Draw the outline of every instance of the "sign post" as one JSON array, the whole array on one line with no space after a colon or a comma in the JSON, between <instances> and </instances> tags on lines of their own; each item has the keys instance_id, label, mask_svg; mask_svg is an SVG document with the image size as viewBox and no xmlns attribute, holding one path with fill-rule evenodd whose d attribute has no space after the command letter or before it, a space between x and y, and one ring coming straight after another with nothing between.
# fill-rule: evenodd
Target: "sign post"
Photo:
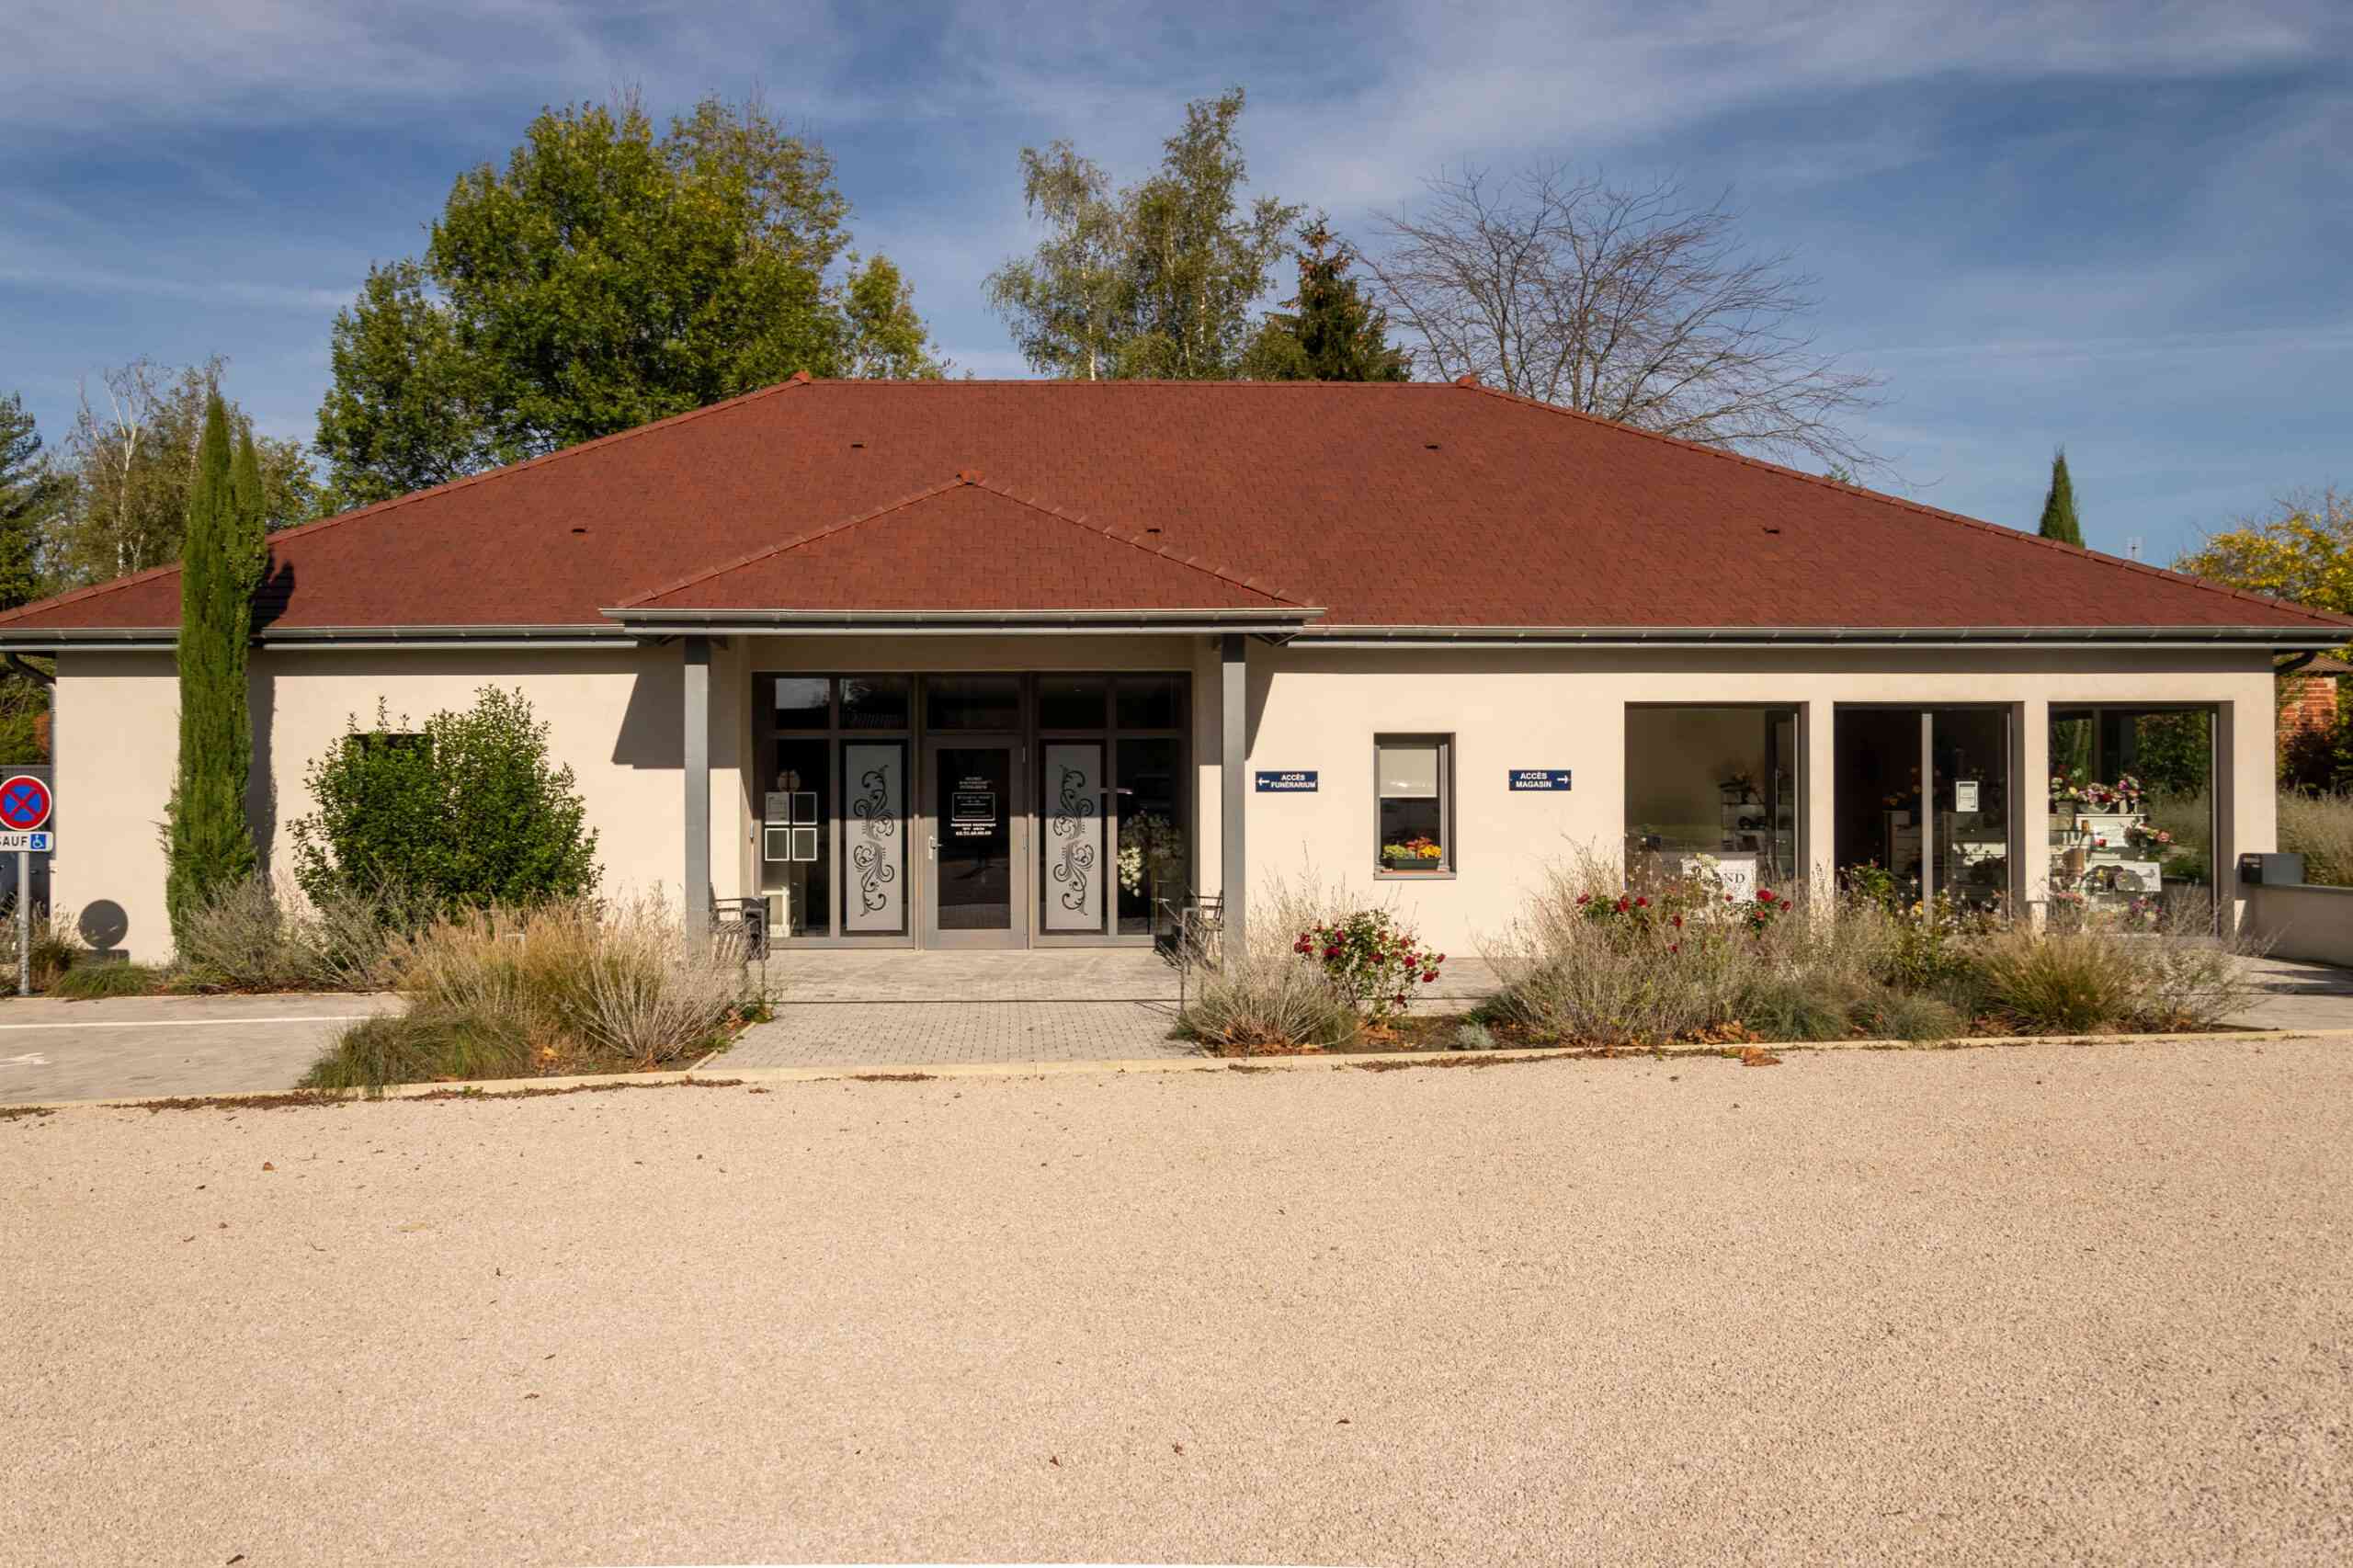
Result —
<instances>
[{"instance_id":1,"label":"sign post","mask_svg":"<svg viewBox=\"0 0 2353 1568\"><path fill-rule=\"evenodd\" d=\"M19 930L18 995L30 995L30 956L32 915L31 854L50 852L53 847L53 835L42 831L51 813L54 802L48 784L29 775L17 775L0 782L0 844L17 851L17 896Z\"/></svg>"}]
</instances>

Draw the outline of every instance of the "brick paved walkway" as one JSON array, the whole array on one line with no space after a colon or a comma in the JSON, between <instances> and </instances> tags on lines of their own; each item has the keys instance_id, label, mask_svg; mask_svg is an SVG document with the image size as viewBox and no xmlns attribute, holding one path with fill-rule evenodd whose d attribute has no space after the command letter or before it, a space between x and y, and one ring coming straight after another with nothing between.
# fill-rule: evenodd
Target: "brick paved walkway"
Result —
<instances>
[{"instance_id":1,"label":"brick paved walkway","mask_svg":"<svg viewBox=\"0 0 2353 1568\"><path fill-rule=\"evenodd\" d=\"M1170 1038L1177 1014L1178 973L1159 954L1140 949L1059 949L1006 952L938 953L901 949L782 952L768 966L776 1020L747 1030L713 1066L896 1065L1142 1059L1192 1054L1189 1043ZM2256 1028L2353 1028L2353 971L2281 960L2256 963L2268 993L2238 1022ZM1494 976L1479 960L1457 956L1422 1005L1434 1010L1460 1010L1494 989Z\"/></svg>"},{"instance_id":2,"label":"brick paved walkway","mask_svg":"<svg viewBox=\"0 0 2353 1568\"><path fill-rule=\"evenodd\" d=\"M770 960L768 975L777 1017L745 1031L714 1066L890 1065L1141 1059L1193 1053L1189 1043L1169 1038L1176 1019L1179 975L1154 950L1128 948L960 953L898 949L780 952ZM1428 1000L1460 1006L1483 994L1491 983L1483 965L1454 960Z\"/></svg>"}]
</instances>

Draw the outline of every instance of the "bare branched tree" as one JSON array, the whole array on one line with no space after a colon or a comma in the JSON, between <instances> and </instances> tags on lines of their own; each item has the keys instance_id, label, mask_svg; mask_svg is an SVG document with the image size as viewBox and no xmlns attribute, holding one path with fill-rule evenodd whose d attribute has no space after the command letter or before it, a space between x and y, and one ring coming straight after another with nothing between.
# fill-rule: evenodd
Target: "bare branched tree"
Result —
<instances>
[{"instance_id":1,"label":"bare branched tree","mask_svg":"<svg viewBox=\"0 0 2353 1568\"><path fill-rule=\"evenodd\" d=\"M1672 182L1625 190L1543 162L1500 181L1476 170L1431 179L1426 200L1377 221L1388 245L1367 258L1398 325L1427 346L1420 362L1449 379L1473 373L1489 385L1666 434L1783 460L1811 460L1849 472L1884 468L1852 430L1854 419L1876 405L1880 378L1842 369L1805 324L1818 279L1792 270L1789 255L1751 253L1738 242L1737 215L1722 200L1694 204Z\"/></svg>"}]
</instances>

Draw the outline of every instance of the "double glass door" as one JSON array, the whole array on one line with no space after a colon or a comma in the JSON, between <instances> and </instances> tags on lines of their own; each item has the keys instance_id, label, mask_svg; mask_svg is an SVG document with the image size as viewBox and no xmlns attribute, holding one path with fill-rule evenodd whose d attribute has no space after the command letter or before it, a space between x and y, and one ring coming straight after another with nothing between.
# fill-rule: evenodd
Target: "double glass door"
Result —
<instances>
[{"instance_id":1,"label":"double glass door","mask_svg":"<svg viewBox=\"0 0 2353 1568\"><path fill-rule=\"evenodd\" d=\"M944 948L1021 947L1027 944L1027 824L1025 802L1020 799L1019 744L1012 738L959 737L953 741L934 741L926 746L924 819L931 894L926 913L925 945Z\"/></svg>"}]
</instances>

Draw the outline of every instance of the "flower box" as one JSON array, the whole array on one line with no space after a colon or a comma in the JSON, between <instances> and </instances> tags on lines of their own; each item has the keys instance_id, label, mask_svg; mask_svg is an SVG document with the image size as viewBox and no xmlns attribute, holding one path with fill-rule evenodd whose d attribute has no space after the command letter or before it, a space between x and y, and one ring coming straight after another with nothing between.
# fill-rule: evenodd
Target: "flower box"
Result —
<instances>
[{"instance_id":1,"label":"flower box","mask_svg":"<svg viewBox=\"0 0 2353 1568\"><path fill-rule=\"evenodd\" d=\"M1393 871L1438 871L1444 869L1443 856L1434 853L1426 854L1418 850L1384 846L1381 854L1381 864L1383 869Z\"/></svg>"}]
</instances>

